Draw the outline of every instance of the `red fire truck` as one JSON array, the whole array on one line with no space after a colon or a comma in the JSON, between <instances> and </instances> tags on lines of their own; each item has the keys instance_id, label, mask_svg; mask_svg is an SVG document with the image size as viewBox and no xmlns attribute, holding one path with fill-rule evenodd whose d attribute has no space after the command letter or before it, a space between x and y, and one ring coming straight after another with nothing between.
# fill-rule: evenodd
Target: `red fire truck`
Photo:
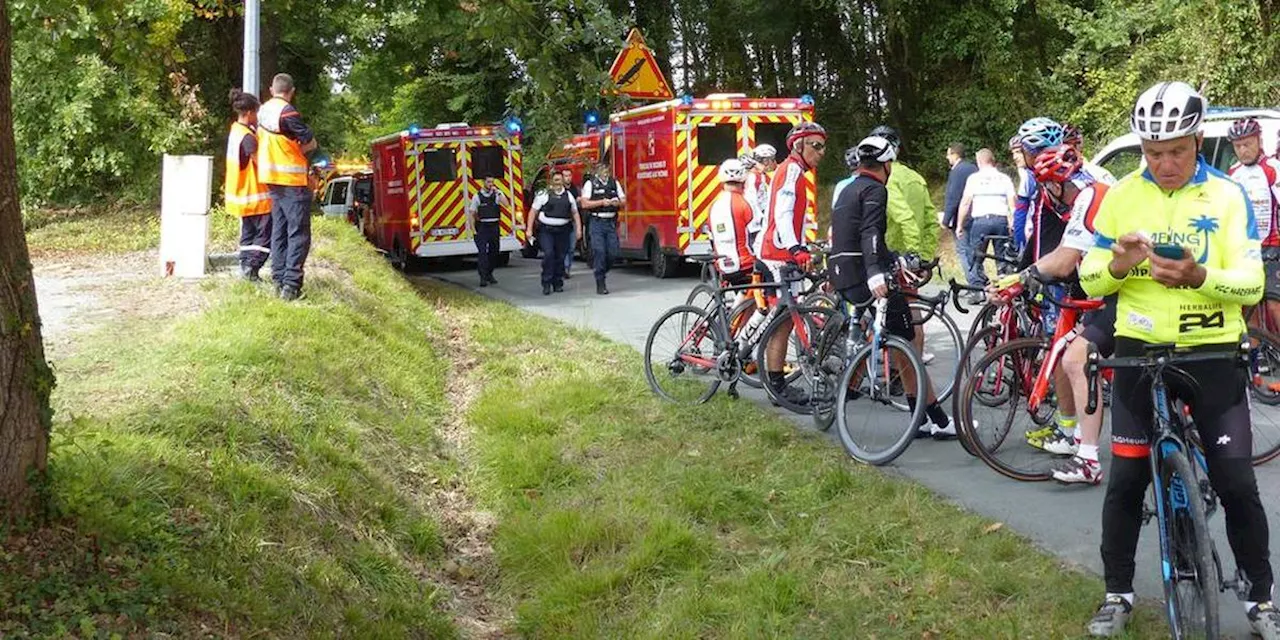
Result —
<instances>
[{"instance_id":1,"label":"red fire truck","mask_svg":"<svg viewBox=\"0 0 1280 640\"><path fill-rule=\"evenodd\" d=\"M713 94L703 98L685 97L612 114L610 122L573 137L551 154L534 179L535 187L544 182L548 170L570 168L578 181L600 157L609 158L628 200L618 217L621 256L651 261L653 274L660 278L670 277L684 256L710 253L710 237L706 234L711 203L719 192L716 168L725 159L736 157L763 142L777 147L780 157L786 154L785 136L796 123L813 119L813 99L807 96L799 98L748 98L742 94ZM807 213L806 236L810 241L816 239L816 206ZM816 201L814 175L805 175L810 204Z\"/></svg>"},{"instance_id":2,"label":"red fire truck","mask_svg":"<svg viewBox=\"0 0 1280 640\"><path fill-rule=\"evenodd\" d=\"M485 178L494 177L496 188L506 196L509 206L502 211L501 264L506 264L512 251L519 249L521 242L515 231L523 220L524 198L519 125L495 125L473 126L466 123L444 123L430 129L411 128L373 141L371 153L373 168L373 206L363 224L365 234L374 245L389 254L397 265L402 267L419 258L476 255L472 232L466 222L465 207L480 189Z\"/></svg>"}]
</instances>

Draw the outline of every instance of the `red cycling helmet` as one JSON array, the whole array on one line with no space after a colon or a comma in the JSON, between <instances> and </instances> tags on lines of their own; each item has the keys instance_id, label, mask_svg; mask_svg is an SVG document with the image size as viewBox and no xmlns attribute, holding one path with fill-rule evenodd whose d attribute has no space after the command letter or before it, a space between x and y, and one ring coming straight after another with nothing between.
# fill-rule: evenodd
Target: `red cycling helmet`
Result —
<instances>
[{"instance_id":1,"label":"red cycling helmet","mask_svg":"<svg viewBox=\"0 0 1280 640\"><path fill-rule=\"evenodd\" d=\"M1064 124L1064 134L1063 143L1074 148L1078 149L1082 148L1083 140L1081 131L1075 126L1071 124Z\"/></svg>"},{"instance_id":2,"label":"red cycling helmet","mask_svg":"<svg viewBox=\"0 0 1280 640\"><path fill-rule=\"evenodd\" d=\"M1077 150L1070 146L1062 145L1044 150L1036 157L1033 168L1037 182L1054 182L1063 183L1068 181L1081 167L1083 162Z\"/></svg>"},{"instance_id":3,"label":"red cycling helmet","mask_svg":"<svg viewBox=\"0 0 1280 640\"><path fill-rule=\"evenodd\" d=\"M1260 136L1262 132L1260 123L1255 119L1251 117L1247 117L1234 122L1228 132L1228 140L1235 141L1256 135Z\"/></svg>"},{"instance_id":4,"label":"red cycling helmet","mask_svg":"<svg viewBox=\"0 0 1280 640\"><path fill-rule=\"evenodd\" d=\"M802 138L810 136L818 136L824 140L828 137L825 129L819 124L812 122L801 122L794 127L788 134L786 138L786 143L788 150L793 150L796 142Z\"/></svg>"}]
</instances>

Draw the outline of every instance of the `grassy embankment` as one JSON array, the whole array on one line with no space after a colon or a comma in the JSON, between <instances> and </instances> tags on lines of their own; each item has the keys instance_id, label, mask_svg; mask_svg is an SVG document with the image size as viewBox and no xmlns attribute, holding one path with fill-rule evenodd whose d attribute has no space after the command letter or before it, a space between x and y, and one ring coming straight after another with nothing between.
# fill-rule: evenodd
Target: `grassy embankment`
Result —
<instances>
[{"instance_id":1,"label":"grassy embankment","mask_svg":"<svg viewBox=\"0 0 1280 640\"><path fill-rule=\"evenodd\" d=\"M37 209L24 212L24 224L31 253L35 259L134 252L152 249L158 247L160 222L158 206L121 205L108 205L70 209ZM210 252L234 252L238 239L238 222L225 214L219 205L210 214Z\"/></svg>"},{"instance_id":2,"label":"grassy embankment","mask_svg":"<svg viewBox=\"0 0 1280 640\"><path fill-rule=\"evenodd\" d=\"M55 512L50 525L7 540L0 555L0 635L161 631L177 634L288 637L439 637L465 631L443 596L459 575L468 578L511 632L534 637L1076 637L1101 591L1100 580L1065 567L993 523L961 512L916 485L855 466L824 439L803 433L753 404L719 399L704 407L685 410L656 401L645 387L634 350L445 286L402 281L346 227L320 221L306 300L287 306L260 288L224 280L206 286L212 303L205 313L143 327L120 320L61 363L50 490ZM494 513L493 558L459 557L440 493L465 493L474 506ZM1156 636L1163 628L1146 613L1139 626Z\"/></svg>"}]
</instances>

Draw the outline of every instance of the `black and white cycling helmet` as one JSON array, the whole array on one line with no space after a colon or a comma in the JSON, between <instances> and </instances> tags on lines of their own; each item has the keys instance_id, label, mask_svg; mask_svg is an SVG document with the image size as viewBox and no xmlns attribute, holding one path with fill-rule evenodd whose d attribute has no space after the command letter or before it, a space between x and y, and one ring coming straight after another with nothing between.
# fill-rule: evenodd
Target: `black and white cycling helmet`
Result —
<instances>
[{"instance_id":1,"label":"black and white cycling helmet","mask_svg":"<svg viewBox=\"0 0 1280 640\"><path fill-rule=\"evenodd\" d=\"M897 131L888 125L879 125L872 130L868 135L881 137L887 140L897 148L901 148L901 138Z\"/></svg>"},{"instance_id":2,"label":"black and white cycling helmet","mask_svg":"<svg viewBox=\"0 0 1280 640\"><path fill-rule=\"evenodd\" d=\"M766 143L761 143L755 147L751 154L757 162L764 162L772 159L776 159L777 152L775 147Z\"/></svg>"},{"instance_id":3,"label":"black and white cycling helmet","mask_svg":"<svg viewBox=\"0 0 1280 640\"><path fill-rule=\"evenodd\" d=\"M849 147L844 154L844 160L846 165L851 172L857 170L860 164L857 147Z\"/></svg>"},{"instance_id":4,"label":"black and white cycling helmet","mask_svg":"<svg viewBox=\"0 0 1280 640\"><path fill-rule=\"evenodd\" d=\"M1147 89L1137 100L1131 116L1131 131L1141 139L1149 141L1162 141L1184 137L1198 133L1207 108L1207 102L1194 88L1183 82L1161 82Z\"/></svg>"},{"instance_id":5,"label":"black and white cycling helmet","mask_svg":"<svg viewBox=\"0 0 1280 640\"><path fill-rule=\"evenodd\" d=\"M747 170L739 160L735 158L731 158L722 162L718 170L718 178L720 183L740 183L744 182L746 178Z\"/></svg>"},{"instance_id":6,"label":"black and white cycling helmet","mask_svg":"<svg viewBox=\"0 0 1280 640\"><path fill-rule=\"evenodd\" d=\"M742 164L745 169L750 170L759 164L751 152L741 154L737 159Z\"/></svg>"},{"instance_id":7,"label":"black and white cycling helmet","mask_svg":"<svg viewBox=\"0 0 1280 640\"><path fill-rule=\"evenodd\" d=\"M857 156L860 164L870 163L882 164L896 160L896 147L886 138L879 136L869 136L861 141L856 148Z\"/></svg>"}]
</instances>

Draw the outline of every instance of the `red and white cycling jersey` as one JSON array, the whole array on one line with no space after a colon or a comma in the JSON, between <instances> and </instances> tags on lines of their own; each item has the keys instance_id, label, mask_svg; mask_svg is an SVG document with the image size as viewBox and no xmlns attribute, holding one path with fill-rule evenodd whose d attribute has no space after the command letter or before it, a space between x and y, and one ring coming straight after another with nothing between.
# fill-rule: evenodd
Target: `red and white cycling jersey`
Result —
<instances>
[{"instance_id":1,"label":"red and white cycling jersey","mask_svg":"<svg viewBox=\"0 0 1280 640\"><path fill-rule=\"evenodd\" d=\"M765 213L768 204L769 188L769 176L758 167L748 171L743 194L754 211L754 216L747 230L752 238L756 237L763 230ZM751 247L753 251L756 249L754 241Z\"/></svg>"},{"instance_id":2,"label":"red and white cycling jersey","mask_svg":"<svg viewBox=\"0 0 1280 640\"><path fill-rule=\"evenodd\" d=\"M1238 162L1229 169L1228 174L1233 180L1242 186L1252 206L1257 225L1258 236L1264 246L1280 246L1280 231L1277 222L1277 211L1280 206L1280 161L1266 156L1260 156L1258 161L1250 166Z\"/></svg>"},{"instance_id":3,"label":"red and white cycling jersey","mask_svg":"<svg viewBox=\"0 0 1280 640\"><path fill-rule=\"evenodd\" d=\"M803 228L809 203L803 180L805 172L811 170L802 159L793 155L778 165L770 185L768 205L765 211L764 230L756 238L756 255L763 260L784 261L791 258L790 248L803 242Z\"/></svg>"},{"instance_id":4,"label":"red and white cycling jersey","mask_svg":"<svg viewBox=\"0 0 1280 640\"><path fill-rule=\"evenodd\" d=\"M709 220L713 247L718 257L717 265L723 275L729 275L750 269L754 266L755 260L748 242L748 228L755 216L755 210L743 193L724 190L713 201L709 214Z\"/></svg>"}]
</instances>

